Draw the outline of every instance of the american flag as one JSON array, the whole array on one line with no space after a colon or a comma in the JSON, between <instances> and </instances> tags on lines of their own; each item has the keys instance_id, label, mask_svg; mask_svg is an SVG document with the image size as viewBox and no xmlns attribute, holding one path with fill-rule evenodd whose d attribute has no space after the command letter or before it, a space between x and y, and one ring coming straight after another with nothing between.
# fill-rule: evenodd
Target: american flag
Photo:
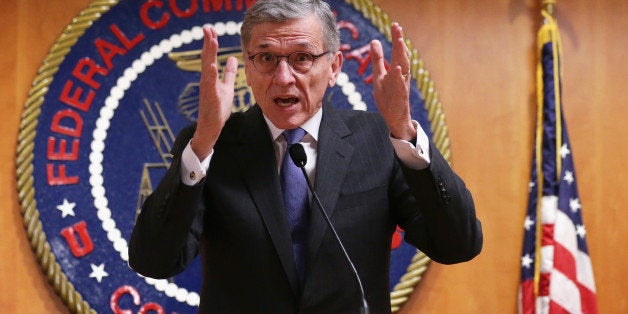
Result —
<instances>
[{"instance_id":1,"label":"american flag","mask_svg":"<svg viewBox=\"0 0 628 314\"><path fill-rule=\"evenodd\" d=\"M524 226L524 237L521 261L521 285L519 289L519 312L524 314L539 313L597 313L596 290L592 268L585 237L586 233L582 218L582 210L578 194L571 149L561 107L560 56L560 41L557 24L553 17L544 10L543 15L545 20L538 34L539 62L537 70L537 91L538 101L537 126L528 205Z\"/></svg>"}]
</instances>

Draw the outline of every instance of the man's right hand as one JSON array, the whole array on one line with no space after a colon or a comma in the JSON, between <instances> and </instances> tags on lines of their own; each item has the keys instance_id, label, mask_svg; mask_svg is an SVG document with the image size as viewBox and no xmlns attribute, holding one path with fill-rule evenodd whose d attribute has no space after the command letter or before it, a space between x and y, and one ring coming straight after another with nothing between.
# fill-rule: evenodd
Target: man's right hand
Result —
<instances>
[{"instance_id":1,"label":"man's right hand","mask_svg":"<svg viewBox=\"0 0 628 314\"><path fill-rule=\"evenodd\" d=\"M200 161L205 159L211 152L223 127L230 115L234 97L234 87L238 66L238 60L234 57L229 57L224 68L223 77L221 81L219 77L218 50L218 37L215 30L210 27L206 26L203 28L204 38L204 42L201 54L201 72L199 106L199 110L197 122L197 127L190 146Z\"/></svg>"}]
</instances>

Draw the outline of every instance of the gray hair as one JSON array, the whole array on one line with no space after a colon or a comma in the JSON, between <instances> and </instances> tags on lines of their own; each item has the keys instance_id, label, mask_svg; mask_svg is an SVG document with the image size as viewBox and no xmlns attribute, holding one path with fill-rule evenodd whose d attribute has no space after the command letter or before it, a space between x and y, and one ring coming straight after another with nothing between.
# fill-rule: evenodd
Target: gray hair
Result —
<instances>
[{"instance_id":1,"label":"gray hair","mask_svg":"<svg viewBox=\"0 0 628 314\"><path fill-rule=\"evenodd\" d=\"M326 2L319 0L258 0L254 5L249 8L245 14L243 23L241 29L241 39L243 51L247 47L250 41L252 29L259 24L269 22L277 23L286 21L286 20L306 17L314 13L317 17L322 27L325 49L332 52L338 51L340 43L336 20L334 15L329 6Z\"/></svg>"}]
</instances>

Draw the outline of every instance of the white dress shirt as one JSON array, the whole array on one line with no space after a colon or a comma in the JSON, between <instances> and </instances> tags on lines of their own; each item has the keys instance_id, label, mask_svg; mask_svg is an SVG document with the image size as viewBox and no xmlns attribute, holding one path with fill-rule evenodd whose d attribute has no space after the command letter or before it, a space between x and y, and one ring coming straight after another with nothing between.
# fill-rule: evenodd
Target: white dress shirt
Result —
<instances>
[{"instance_id":1,"label":"white dress shirt","mask_svg":"<svg viewBox=\"0 0 628 314\"><path fill-rule=\"evenodd\" d=\"M403 164L409 168L418 170L427 168L430 162L429 153L429 140L423 129L419 126L418 122L413 120L413 123L417 131L417 139L416 143L411 143L407 141L394 138L390 135L390 139L397 155ZM303 146L307 156L307 162L305 166L306 171L310 180L313 184L315 177L318 135L323 109L321 108L316 114L301 126L307 133L300 142ZM181 182L187 185L194 185L204 178L208 169L214 152L213 150L204 160L200 161L191 148L189 141L182 154L181 171ZM265 115L264 117L272 136L278 168L276 169L281 169L281 165L287 146L286 140L282 136L283 129L277 128Z\"/></svg>"}]
</instances>

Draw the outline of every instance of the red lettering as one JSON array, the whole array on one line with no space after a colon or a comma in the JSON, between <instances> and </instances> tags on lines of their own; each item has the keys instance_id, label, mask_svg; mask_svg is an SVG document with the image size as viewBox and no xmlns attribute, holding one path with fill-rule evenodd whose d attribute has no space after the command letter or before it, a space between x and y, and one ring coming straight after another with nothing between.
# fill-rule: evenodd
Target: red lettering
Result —
<instances>
[{"instance_id":1,"label":"red lettering","mask_svg":"<svg viewBox=\"0 0 628 314\"><path fill-rule=\"evenodd\" d=\"M54 186L59 185L63 185L78 184L79 180L78 176L74 176L68 177L66 174L66 166L62 164L59 167L58 172L59 176L55 176L54 164L47 163L46 167L47 173L47 179L48 185Z\"/></svg>"},{"instance_id":2,"label":"red lettering","mask_svg":"<svg viewBox=\"0 0 628 314\"><path fill-rule=\"evenodd\" d=\"M354 60L359 63L358 74L362 76L371 62L371 56L370 45L368 44L360 48L355 49L345 54L346 60ZM363 79L367 83L372 83L372 74ZM389 64L387 60L384 60L385 64L385 68L387 69L389 68Z\"/></svg>"},{"instance_id":3,"label":"red lettering","mask_svg":"<svg viewBox=\"0 0 628 314\"><path fill-rule=\"evenodd\" d=\"M63 89L60 97L60 101L70 106L74 107L83 111L87 111L91 105L93 100L95 96L95 92L90 89L84 101L81 101L80 99L83 93L83 89L77 86L72 95L70 95L73 85L73 80L68 80L65 85Z\"/></svg>"},{"instance_id":4,"label":"red lettering","mask_svg":"<svg viewBox=\"0 0 628 314\"><path fill-rule=\"evenodd\" d=\"M149 15L149 10L155 7L159 9L163 7L163 2L159 0L149 0L142 5L140 9L140 16L143 24L147 26L149 29L156 30L164 27L168 22L171 16L167 13L162 13L160 20L156 21L152 20Z\"/></svg>"},{"instance_id":5,"label":"red lettering","mask_svg":"<svg viewBox=\"0 0 628 314\"><path fill-rule=\"evenodd\" d=\"M238 11L242 11L243 7L243 2L247 3L246 4L246 8L248 9L257 1L255 0L244 0L246 1L241 0L237 0L236 5L236 10Z\"/></svg>"},{"instance_id":6,"label":"red lettering","mask_svg":"<svg viewBox=\"0 0 628 314\"><path fill-rule=\"evenodd\" d=\"M142 306L138 312L138 314L144 314L150 312L148 311L153 311L157 313L158 314L165 314L165 312L163 308L158 304L153 302L149 302Z\"/></svg>"},{"instance_id":7,"label":"red lettering","mask_svg":"<svg viewBox=\"0 0 628 314\"><path fill-rule=\"evenodd\" d=\"M64 160L68 161L77 160L78 158L79 140L74 139L72 143L72 151L70 152L67 151L67 142L65 139L61 139L59 143L59 147L58 152L55 152L55 148L56 140L53 136L48 138L47 156L48 160Z\"/></svg>"},{"instance_id":8,"label":"red lettering","mask_svg":"<svg viewBox=\"0 0 628 314\"><path fill-rule=\"evenodd\" d=\"M359 31L357 27L354 23L347 21L337 21L337 26L339 30L346 29L349 31L353 40L357 40L359 37Z\"/></svg>"},{"instance_id":9,"label":"red lettering","mask_svg":"<svg viewBox=\"0 0 628 314\"><path fill-rule=\"evenodd\" d=\"M73 76L94 89L99 90L100 84L93 79L95 74L99 74L105 77L108 73L107 69L106 69L95 63L92 59L86 57L79 60L72 72ZM85 68L88 70L85 72Z\"/></svg>"},{"instance_id":10,"label":"red lettering","mask_svg":"<svg viewBox=\"0 0 628 314\"><path fill-rule=\"evenodd\" d=\"M82 132L83 121L80 115L76 111L69 109L65 109L57 112L53 117L51 127L51 131L57 133L74 137L80 137ZM61 121L69 119L74 122L74 127L70 127L65 125L61 125Z\"/></svg>"},{"instance_id":11,"label":"red lettering","mask_svg":"<svg viewBox=\"0 0 628 314\"><path fill-rule=\"evenodd\" d=\"M391 248L392 250L396 249L401 245L403 238L403 229L402 229L398 226L397 226L392 238Z\"/></svg>"},{"instance_id":12,"label":"red lettering","mask_svg":"<svg viewBox=\"0 0 628 314\"><path fill-rule=\"evenodd\" d=\"M77 223L72 226L65 228L61 231L61 235L64 237L68 244L73 255L78 258L86 255L92 252L94 247L92 240L87 231L87 226L85 220ZM82 247L76 237L76 233L78 233L80 240L83 244Z\"/></svg>"},{"instance_id":13,"label":"red lettering","mask_svg":"<svg viewBox=\"0 0 628 314\"><path fill-rule=\"evenodd\" d=\"M365 70L370 63L371 60L370 45L366 45L349 52L345 56L347 60L355 60L359 65L358 73L361 75L365 72Z\"/></svg>"},{"instance_id":14,"label":"red lettering","mask_svg":"<svg viewBox=\"0 0 628 314\"><path fill-rule=\"evenodd\" d=\"M110 29L117 39L122 43L124 47L128 50L132 49L132 48L144 39L144 36L141 32L132 39L130 41L127 36L120 30L116 24L111 24Z\"/></svg>"},{"instance_id":15,"label":"red lettering","mask_svg":"<svg viewBox=\"0 0 628 314\"><path fill-rule=\"evenodd\" d=\"M225 10L227 11L231 11L232 9L231 1L229 0L225 2L224 0L204 0L203 3L203 11L207 13L208 12L213 9L214 13L219 11L223 9L222 8L223 4L225 4ZM210 6L210 2L211 4L211 9Z\"/></svg>"},{"instance_id":16,"label":"red lettering","mask_svg":"<svg viewBox=\"0 0 628 314\"><path fill-rule=\"evenodd\" d=\"M357 40L359 37L359 31L357 27L354 23L347 21L338 21L337 24L339 31L343 29L347 29L350 33L353 40ZM341 51L347 51L351 50L351 45L350 45L346 43L341 43L340 48Z\"/></svg>"},{"instance_id":17,"label":"red lettering","mask_svg":"<svg viewBox=\"0 0 628 314\"><path fill-rule=\"evenodd\" d=\"M100 38L96 38L95 45L98 51L106 66L110 71L113 67L112 59L117 55L125 55L126 51L125 49L105 40Z\"/></svg>"},{"instance_id":18,"label":"red lettering","mask_svg":"<svg viewBox=\"0 0 628 314\"><path fill-rule=\"evenodd\" d=\"M140 296L137 290L133 287L126 285L120 287L111 295L110 302L110 307L113 312L117 314L132 314L132 310L123 310L119 308L119 299L125 294L130 294L133 300L133 304L138 305L140 304Z\"/></svg>"},{"instance_id":19,"label":"red lettering","mask_svg":"<svg viewBox=\"0 0 628 314\"><path fill-rule=\"evenodd\" d=\"M171 10L172 10L175 15L176 16L180 18L187 18L191 16L196 13L198 6L198 2L195 0L190 0L190 6L189 8L185 10L181 10L177 5L177 1L175 0L170 0L169 2Z\"/></svg>"},{"instance_id":20,"label":"red lettering","mask_svg":"<svg viewBox=\"0 0 628 314\"><path fill-rule=\"evenodd\" d=\"M140 295L138 291L132 286L125 285L120 287L111 295L110 302L110 307L112 311L116 314L133 314L132 310L126 309L122 309L118 306L123 295L128 294L132 297L133 304L139 306L141 302ZM150 302L145 304L139 309L138 314L145 314L149 312L155 312L158 314L166 314L162 306L154 302Z\"/></svg>"},{"instance_id":21,"label":"red lettering","mask_svg":"<svg viewBox=\"0 0 628 314\"><path fill-rule=\"evenodd\" d=\"M351 35L351 39L356 40L360 37L360 32L355 24L352 23L347 21L338 21L338 30L347 29ZM346 43L340 43L340 51L347 51L351 50L351 45L350 45Z\"/></svg>"}]
</instances>

